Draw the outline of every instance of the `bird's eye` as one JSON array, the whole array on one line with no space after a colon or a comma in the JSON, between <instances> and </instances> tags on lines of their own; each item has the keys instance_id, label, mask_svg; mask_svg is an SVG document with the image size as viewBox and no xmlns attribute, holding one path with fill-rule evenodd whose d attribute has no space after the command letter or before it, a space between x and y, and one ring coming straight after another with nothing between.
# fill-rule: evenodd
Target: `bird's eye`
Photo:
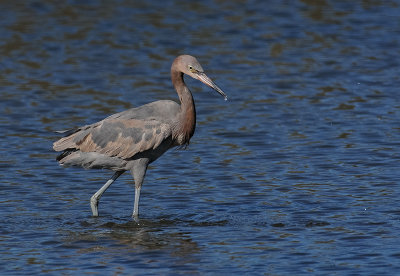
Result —
<instances>
[{"instance_id":1,"label":"bird's eye","mask_svg":"<svg viewBox=\"0 0 400 276\"><path fill-rule=\"evenodd\" d=\"M190 65L189 64L188 68L190 72L195 73L199 71L192 66Z\"/></svg>"}]
</instances>

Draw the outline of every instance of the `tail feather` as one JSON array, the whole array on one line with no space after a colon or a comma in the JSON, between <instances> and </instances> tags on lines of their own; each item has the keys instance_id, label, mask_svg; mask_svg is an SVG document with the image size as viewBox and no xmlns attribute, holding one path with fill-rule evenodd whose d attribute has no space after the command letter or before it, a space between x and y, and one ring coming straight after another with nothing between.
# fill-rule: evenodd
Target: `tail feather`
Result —
<instances>
[{"instance_id":1,"label":"tail feather","mask_svg":"<svg viewBox=\"0 0 400 276\"><path fill-rule=\"evenodd\" d=\"M72 129L57 131L56 132L64 135L64 137L58 140L53 143L53 149L56 151L63 151L69 149L73 149L77 146L76 143L75 139L76 137L82 129L83 128L75 128L73 129Z\"/></svg>"},{"instance_id":2,"label":"tail feather","mask_svg":"<svg viewBox=\"0 0 400 276\"><path fill-rule=\"evenodd\" d=\"M71 136L64 137L60 139L53 143L53 149L56 151L61 151L73 148L75 148L76 145L74 141L73 142L74 136L75 135L69 135Z\"/></svg>"},{"instance_id":3,"label":"tail feather","mask_svg":"<svg viewBox=\"0 0 400 276\"><path fill-rule=\"evenodd\" d=\"M72 129L63 130L53 131L58 134L63 134L64 136L68 136L78 131L79 128L70 128Z\"/></svg>"},{"instance_id":4,"label":"tail feather","mask_svg":"<svg viewBox=\"0 0 400 276\"><path fill-rule=\"evenodd\" d=\"M62 159L66 157L72 153L76 151L76 149L66 149L68 150L64 150L61 154L59 154L56 158L57 161L61 161Z\"/></svg>"}]
</instances>

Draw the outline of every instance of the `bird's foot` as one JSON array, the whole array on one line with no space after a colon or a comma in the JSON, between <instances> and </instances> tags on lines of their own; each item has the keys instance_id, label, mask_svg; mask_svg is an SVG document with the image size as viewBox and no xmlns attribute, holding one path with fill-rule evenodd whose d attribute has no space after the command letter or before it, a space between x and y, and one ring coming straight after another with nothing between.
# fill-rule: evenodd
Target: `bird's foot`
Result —
<instances>
[{"instance_id":1,"label":"bird's foot","mask_svg":"<svg viewBox=\"0 0 400 276\"><path fill-rule=\"evenodd\" d=\"M139 223L139 219L138 214L133 213L132 215L132 219L137 223Z\"/></svg>"}]
</instances>

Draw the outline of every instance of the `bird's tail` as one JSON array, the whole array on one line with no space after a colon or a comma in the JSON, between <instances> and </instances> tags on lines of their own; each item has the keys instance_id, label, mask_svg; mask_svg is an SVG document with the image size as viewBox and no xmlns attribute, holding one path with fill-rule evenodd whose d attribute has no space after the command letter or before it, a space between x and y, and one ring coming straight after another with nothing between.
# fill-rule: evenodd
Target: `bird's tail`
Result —
<instances>
[{"instance_id":1,"label":"bird's tail","mask_svg":"<svg viewBox=\"0 0 400 276\"><path fill-rule=\"evenodd\" d=\"M72 129L62 130L54 131L55 133L65 135L63 136L68 136L74 133L79 129L77 128L70 128Z\"/></svg>"},{"instance_id":2,"label":"bird's tail","mask_svg":"<svg viewBox=\"0 0 400 276\"><path fill-rule=\"evenodd\" d=\"M55 160L59 161L61 160L72 153L76 151L76 149L69 149L65 150L55 158L57 159Z\"/></svg>"},{"instance_id":3,"label":"bird's tail","mask_svg":"<svg viewBox=\"0 0 400 276\"><path fill-rule=\"evenodd\" d=\"M56 151L62 151L74 148L76 145L73 140L75 136L74 134L78 132L81 129L79 128L73 128L75 129L70 129L66 130L56 131L56 133L65 135L64 136L64 137L60 139L53 143L53 149Z\"/></svg>"}]
</instances>

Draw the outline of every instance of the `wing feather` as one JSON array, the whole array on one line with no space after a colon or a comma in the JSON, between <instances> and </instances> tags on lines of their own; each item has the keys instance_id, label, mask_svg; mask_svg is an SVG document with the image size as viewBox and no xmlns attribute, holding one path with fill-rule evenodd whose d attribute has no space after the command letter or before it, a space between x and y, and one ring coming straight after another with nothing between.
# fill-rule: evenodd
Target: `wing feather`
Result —
<instances>
[{"instance_id":1,"label":"wing feather","mask_svg":"<svg viewBox=\"0 0 400 276\"><path fill-rule=\"evenodd\" d=\"M131 158L137 153L157 148L163 141L171 137L172 133L170 125L156 120L122 119L117 119L109 118L98 123L80 128L72 134L55 142L53 146L54 150L59 151L70 149L75 149L84 152L97 152L112 157L119 157L125 159Z\"/></svg>"}]
</instances>

